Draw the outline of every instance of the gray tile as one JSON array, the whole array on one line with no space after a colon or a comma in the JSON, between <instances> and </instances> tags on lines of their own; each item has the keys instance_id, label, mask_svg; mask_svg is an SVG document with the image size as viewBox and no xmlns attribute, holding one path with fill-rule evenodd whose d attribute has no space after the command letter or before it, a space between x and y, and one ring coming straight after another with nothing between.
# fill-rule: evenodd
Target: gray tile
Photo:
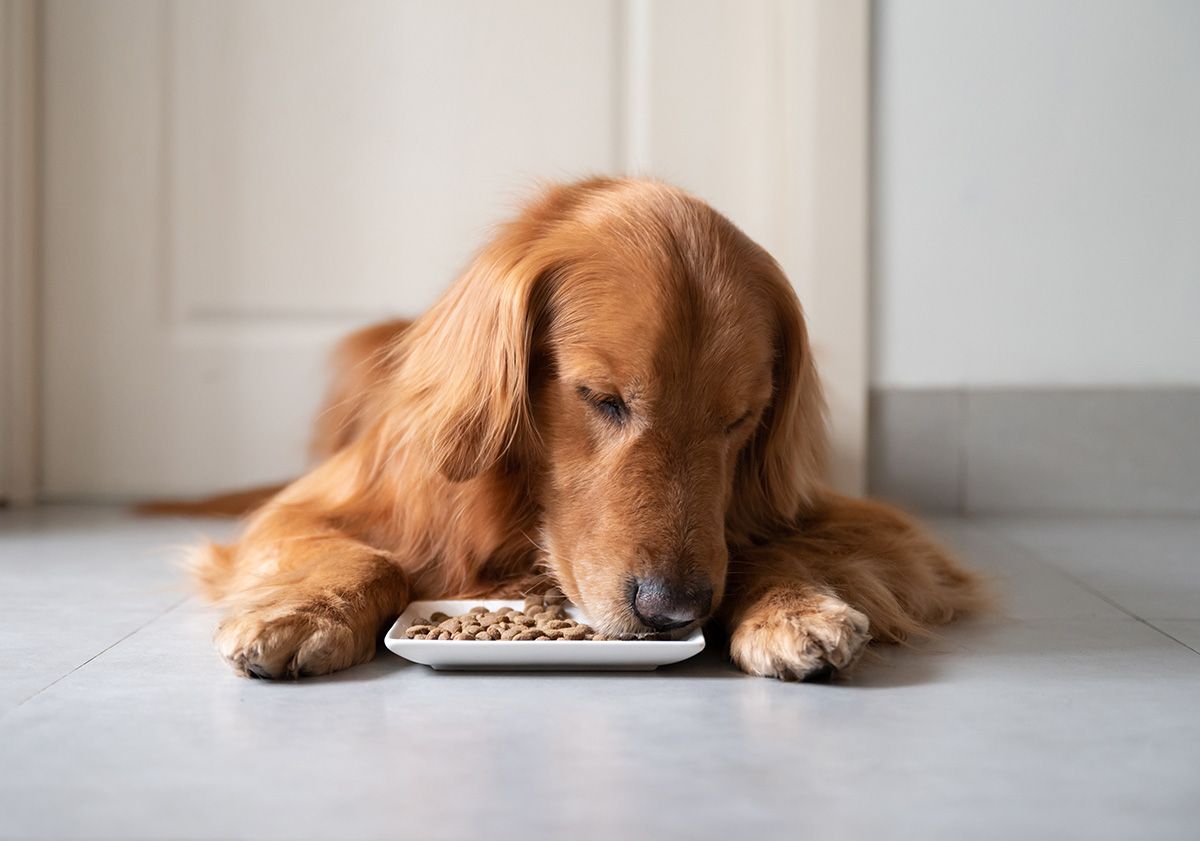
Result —
<instances>
[{"instance_id":1,"label":"gray tile","mask_svg":"<svg viewBox=\"0 0 1200 841\"><path fill-rule=\"evenodd\" d=\"M913 510L931 512L958 512L961 508L961 489L964 419L964 398L961 392L945 390L875 390L871 392L869 412L869 491L872 496L890 501Z\"/></svg>"},{"instance_id":2,"label":"gray tile","mask_svg":"<svg viewBox=\"0 0 1200 841\"><path fill-rule=\"evenodd\" d=\"M1138 616L1147 620L1166 619L1200 619L1200 520L1189 518L1102 518L1083 517L1068 519L999 518L972 522L978 527L1016 543Z\"/></svg>"},{"instance_id":3,"label":"gray tile","mask_svg":"<svg viewBox=\"0 0 1200 841\"><path fill-rule=\"evenodd\" d=\"M967 396L965 504L968 513L1021 512L1200 512L1200 390L1138 390L972 391Z\"/></svg>"},{"instance_id":4,"label":"gray tile","mask_svg":"<svg viewBox=\"0 0 1200 841\"><path fill-rule=\"evenodd\" d=\"M145 520L132 518L116 508L55 507L0 512L0 674L0 714L54 682L181 601L191 589L176 561L181 555L180 547L195 541L205 530L216 537L230 534L230 523L165 519Z\"/></svg>"},{"instance_id":5,"label":"gray tile","mask_svg":"<svg viewBox=\"0 0 1200 841\"><path fill-rule=\"evenodd\" d=\"M974 521L935 519L931 523L944 544L955 552L965 565L981 574L995 598L995 612L998 617L1019 621L1058 619L1124 619L1129 615L1105 599L1072 580L1063 571L1041 559L1037 554L1006 536L976 525Z\"/></svg>"},{"instance_id":6,"label":"gray tile","mask_svg":"<svg viewBox=\"0 0 1200 841\"><path fill-rule=\"evenodd\" d=\"M885 649L851 684L829 687L787 685L735 675L714 658L657 676L527 676L437 674L386 655L356 674L299 684L265 684L232 678L208 648L211 613L189 604L153 624L6 719L0 733L22 772L0 786L7 837L386 838L396 833L431 838L462 838L480 829L526 837L722 837L820 833L833 821L851 838L906 826L914 837L1003 837L1040 832L1071 834L1086 826L1091 837L1186 837L1180 821L1197 810L1187 802L1191 746L1200 735L1188 698L1200 690L1200 659L1134 620L1002 621L960 626L922 650ZM538 769L533 785L511 768Z\"/></svg>"},{"instance_id":7,"label":"gray tile","mask_svg":"<svg viewBox=\"0 0 1200 841\"><path fill-rule=\"evenodd\" d=\"M530 838L690 838L815 836L940 838L1087 837L1191 838L1200 815L1195 767L1200 758L1200 724L1193 701L1200 693L1200 657L1082 589L1005 534L957 520L937 521L938 531L976 566L1006 578L1015 605L1007 614L953 626L925 645L879 649L852 680L827 686L785 684L739 675L716 650L658 673L545 675L435 673L385 653L367 666L325 679L276 684L234 678L211 650L212 610L191 600L161 615L0 720L0 838L459 838L484 834ZM107 567L120 563L116 545L139 539L132 527L93 535Z\"/></svg>"}]
</instances>

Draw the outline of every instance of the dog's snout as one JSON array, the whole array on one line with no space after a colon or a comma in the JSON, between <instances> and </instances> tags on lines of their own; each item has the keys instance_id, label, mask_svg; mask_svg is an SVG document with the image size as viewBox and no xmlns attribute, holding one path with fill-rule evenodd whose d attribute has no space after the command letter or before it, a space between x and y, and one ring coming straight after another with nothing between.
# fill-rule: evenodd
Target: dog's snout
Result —
<instances>
[{"instance_id":1,"label":"dog's snout","mask_svg":"<svg viewBox=\"0 0 1200 841\"><path fill-rule=\"evenodd\" d=\"M673 583L662 578L648 577L636 580L632 588L631 601L634 613L642 623L658 631L666 631L686 626L706 616L711 611L713 592L710 586L697 587Z\"/></svg>"}]
</instances>

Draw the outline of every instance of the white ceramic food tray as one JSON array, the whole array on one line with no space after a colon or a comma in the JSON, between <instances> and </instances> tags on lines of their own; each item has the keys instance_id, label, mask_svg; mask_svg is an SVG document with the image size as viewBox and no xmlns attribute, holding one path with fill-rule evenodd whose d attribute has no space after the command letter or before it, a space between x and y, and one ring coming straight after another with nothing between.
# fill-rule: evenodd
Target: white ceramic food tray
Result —
<instances>
[{"instance_id":1,"label":"white ceramic food tray","mask_svg":"<svg viewBox=\"0 0 1200 841\"><path fill-rule=\"evenodd\" d=\"M429 640L405 638L404 633L416 617L427 617L438 611L452 616L464 613L478 604L493 610L506 606L521 610L524 602L517 600L443 600L412 602L385 636L385 644L393 652L411 661L429 666L437 670L650 670L687 659L701 652L705 645L703 631L698 628L682 640L519 641ZM587 622L585 617L576 607L567 605L567 614L578 621Z\"/></svg>"}]
</instances>

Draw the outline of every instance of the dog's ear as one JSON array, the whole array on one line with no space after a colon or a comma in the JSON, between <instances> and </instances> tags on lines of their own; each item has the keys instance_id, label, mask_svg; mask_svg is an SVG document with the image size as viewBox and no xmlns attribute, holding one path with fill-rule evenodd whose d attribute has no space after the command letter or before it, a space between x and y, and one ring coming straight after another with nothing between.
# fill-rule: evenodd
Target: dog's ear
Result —
<instances>
[{"instance_id":1,"label":"dog's ear","mask_svg":"<svg viewBox=\"0 0 1200 841\"><path fill-rule=\"evenodd\" d=\"M757 273L762 277L775 313L776 328L772 399L751 441L740 454L735 487L728 520L730 527L746 536L763 536L782 526L793 524L814 501L823 477L826 445L825 406L801 308L792 286L776 262L764 253Z\"/></svg>"},{"instance_id":2,"label":"dog's ear","mask_svg":"<svg viewBox=\"0 0 1200 841\"><path fill-rule=\"evenodd\" d=\"M534 441L528 383L535 336L545 309L545 286L550 270L537 248L536 233L517 223L508 225L475 259L464 274L426 316L415 323L397 350L398 401L393 410L408 445L416 444L446 478L456 482L473 478L497 463L506 453L520 450Z\"/></svg>"}]
</instances>

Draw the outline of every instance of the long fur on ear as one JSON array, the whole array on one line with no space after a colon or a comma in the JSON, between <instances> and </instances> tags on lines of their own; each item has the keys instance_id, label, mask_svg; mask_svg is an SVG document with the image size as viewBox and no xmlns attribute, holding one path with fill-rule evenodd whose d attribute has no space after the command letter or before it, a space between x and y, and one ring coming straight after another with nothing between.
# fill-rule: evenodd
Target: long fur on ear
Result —
<instances>
[{"instance_id":1,"label":"long fur on ear","mask_svg":"<svg viewBox=\"0 0 1200 841\"><path fill-rule=\"evenodd\" d=\"M535 331L545 305L544 284L551 269L536 247L538 238L527 217L505 227L440 301L406 333L395 349L396 374L403 386L394 390L405 402L395 407L401 435L429 456L433 466L451 481L467 481L495 465L509 449L526 445L533 437L529 400L529 375Z\"/></svg>"},{"instance_id":2,"label":"long fur on ear","mask_svg":"<svg viewBox=\"0 0 1200 841\"><path fill-rule=\"evenodd\" d=\"M759 273L776 314L775 364L773 374L773 396L755 434L740 456L732 503L727 522L732 532L746 538L764 537L781 527L791 524L815 503L824 473L826 444L825 406L808 339L803 313L795 292L778 264L763 251L759 256Z\"/></svg>"}]
</instances>

